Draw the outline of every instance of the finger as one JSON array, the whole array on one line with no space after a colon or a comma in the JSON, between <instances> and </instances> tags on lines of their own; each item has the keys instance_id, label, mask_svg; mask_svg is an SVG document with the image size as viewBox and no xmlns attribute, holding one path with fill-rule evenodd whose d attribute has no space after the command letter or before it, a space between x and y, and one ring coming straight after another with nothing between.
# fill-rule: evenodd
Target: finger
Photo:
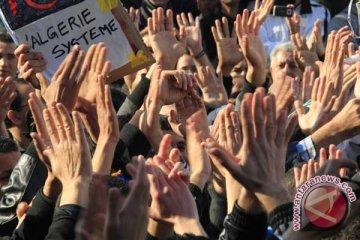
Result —
<instances>
[{"instance_id":1,"label":"finger","mask_svg":"<svg viewBox=\"0 0 360 240\"><path fill-rule=\"evenodd\" d=\"M182 22L183 22L185 26L189 26L190 25L186 15L185 13L181 13Z\"/></svg>"},{"instance_id":2,"label":"finger","mask_svg":"<svg viewBox=\"0 0 360 240\"><path fill-rule=\"evenodd\" d=\"M217 31L215 27L213 25L211 28L212 34L216 43L217 42L220 40L220 36L219 36Z\"/></svg>"},{"instance_id":3,"label":"finger","mask_svg":"<svg viewBox=\"0 0 360 240\"><path fill-rule=\"evenodd\" d=\"M54 122L53 117L48 109L44 109L43 114L43 115L45 122L47 130L48 133L52 144L58 144L59 142L59 137L58 132L56 128L56 126Z\"/></svg>"},{"instance_id":4,"label":"finger","mask_svg":"<svg viewBox=\"0 0 360 240\"><path fill-rule=\"evenodd\" d=\"M48 108L53 118L55 125L56 126L59 138L59 141L64 141L67 139L66 134L64 127L64 124L62 120L62 117L59 110L58 109L55 103L52 104L48 107L50 108Z\"/></svg>"},{"instance_id":5,"label":"finger","mask_svg":"<svg viewBox=\"0 0 360 240\"><path fill-rule=\"evenodd\" d=\"M309 164L305 164L302 166L301 173L300 184L304 183L307 179L308 173L308 169L307 165Z\"/></svg>"},{"instance_id":6,"label":"finger","mask_svg":"<svg viewBox=\"0 0 360 240\"><path fill-rule=\"evenodd\" d=\"M216 19L218 20L215 20L215 23L217 34L219 37L219 39L223 39L224 37L224 36L220 20Z\"/></svg>"},{"instance_id":7,"label":"finger","mask_svg":"<svg viewBox=\"0 0 360 240\"><path fill-rule=\"evenodd\" d=\"M68 81L74 80L69 78L70 76L71 71L72 71L78 56L80 51L80 49L79 45L75 45L72 50L70 54L65 58L65 65L63 70L59 76L59 78L60 84L64 84Z\"/></svg>"},{"instance_id":8,"label":"finger","mask_svg":"<svg viewBox=\"0 0 360 240\"><path fill-rule=\"evenodd\" d=\"M196 23L192 14L190 13L188 13L189 24L192 26L195 26L196 24Z\"/></svg>"},{"instance_id":9,"label":"finger","mask_svg":"<svg viewBox=\"0 0 360 240\"><path fill-rule=\"evenodd\" d=\"M295 186L298 187L301 183L301 168L299 167L294 167L293 170L294 174Z\"/></svg>"},{"instance_id":10,"label":"finger","mask_svg":"<svg viewBox=\"0 0 360 240\"><path fill-rule=\"evenodd\" d=\"M320 167L324 166L327 160L327 156L325 148L321 148L320 150L319 159L319 165Z\"/></svg>"},{"instance_id":11,"label":"finger","mask_svg":"<svg viewBox=\"0 0 360 240\"><path fill-rule=\"evenodd\" d=\"M78 76L80 71L82 67L83 62L85 57L85 53L84 51L80 51L77 57L76 61L72 70L71 70L69 78L70 82L77 82L79 79L76 77Z\"/></svg>"},{"instance_id":12,"label":"finger","mask_svg":"<svg viewBox=\"0 0 360 240\"><path fill-rule=\"evenodd\" d=\"M166 12L166 22L165 26L167 31L173 31L174 27L173 22L173 11L169 9Z\"/></svg>"},{"instance_id":13,"label":"finger","mask_svg":"<svg viewBox=\"0 0 360 240\"><path fill-rule=\"evenodd\" d=\"M159 147L159 151L157 155L158 156L165 160L168 158L171 147L172 140L172 136L169 134L165 134L167 135L164 135L160 143Z\"/></svg>"},{"instance_id":14,"label":"finger","mask_svg":"<svg viewBox=\"0 0 360 240\"><path fill-rule=\"evenodd\" d=\"M63 125L63 126L65 133L67 139L75 139L75 136L73 123L69 114L69 113L63 104L58 104L56 105L58 113L60 114Z\"/></svg>"},{"instance_id":15,"label":"finger","mask_svg":"<svg viewBox=\"0 0 360 240\"><path fill-rule=\"evenodd\" d=\"M86 143L87 140L85 136L83 123L82 122L79 112L75 111L73 111L72 114L72 116L74 123L75 137L77 142L82 144Z\"/></svg>"},{"instance_id":16,"label":"finger","mask_svg":"<svg viewBox=\"0 0 360 240\"><path fill-rule=\"evenodd\" d=\"M310 161L309 159L308 166L307 179L309 179L315 175L315 162L312 158Z\"/></svg>"},{"instance_id":17,"label":"finger","mask_svg":"<svg viewBox=\"0 0 360 240\"><path fill-rule=\"evenodd\" d=\"M222 25L225 38L230 38L230 33L228 21L226 17L223 17L222 20Z\"/></svg>"},{"instance_id":18,"label":"finger","mask_svg":"<svg viewBox=\"0 0 360 240\"><path fill-rule=\"evenodd\" d=\"M102 73L103 71L103 67L104 69L107 54L107 50L108 51L104 44L103 44L100 50L100 52L97 60L96 71L98 73Z\"/></svg>"}]
</instances>

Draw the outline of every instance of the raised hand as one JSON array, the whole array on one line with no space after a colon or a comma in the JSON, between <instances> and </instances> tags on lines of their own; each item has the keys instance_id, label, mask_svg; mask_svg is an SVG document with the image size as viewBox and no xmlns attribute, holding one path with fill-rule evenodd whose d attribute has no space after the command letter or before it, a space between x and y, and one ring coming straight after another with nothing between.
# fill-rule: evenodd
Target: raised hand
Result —
<instances>
[{"instance_id":1,"label":"raised hand","mask_svg":"<svg viewBox=\"0 0 360 240\"><path fill-rule=\"evenodd\" d=\"M91 176L92 170L90 158L90 152L80 118L79 114L74 111L72 115L74 122L71 119L64 105L60 103L51 103L48 109L43 110L43 116L45 121L46 129L43 123L37 125L40 134L33 133L32 136L35 140L35 144L39 152L45 157L48 167L56 178L61 182L63 190L60 205L73 203L86 207L88 195L87 197L88 186Z\"/></svg>"},{"instance_id":2,"label":"raised hand","mask_svg":"<svg viewBox=\"0 0 360 240\"><path fill-rule=\"evenodd\" d=\"M274 4L275 0L262 0L260 5L260 0L256 0L255 2L255 6L254 11L259 21L260 25L263 24L266 20Z\"/></svg>"},{"instance_id":3,"label":"raised hand","mask_svg":"<svg viewBox=\"0 0 360 240\"><path fill-rule=\"evenodd\" d=\"M159 150L157 154L152 158L149 158L146 163L148 165L155 166L162 170L164 174L165 174L170 177L175 174L181 177L185 180L189 179L188 178L187 174L184 169L184 166L180 159L180 153L179 149L175 148L171 149L172 148L171 143L172 145L172 136L169 134L165 134L161 140Z\"/></svg>"},{"instance_id":4,"label":"raised hand","mask_svg":"<svg viewBox=\"0 0 360 240\"><path fill-rule=\"evenodd\" d=\"M260 38L259 34L259 29L260 25L259 21L254 12L249 16L249 10L245 9L242 16L237 15L236 22L236 30L240 45L244 56L246 60L248 65L248 69L246 77L246 80L253 84L255 86L261 86L265 83L266 79L266 54L264 46Z\"/></svg>"},{"instance_id":5,"label":"raised hand","mask_svg":"<svg viewBox=\"0 0 360 240\"><path fill-rule=\"evenodd\" d=\"M157 221L162 221L174 225L175 232L180 235L189 234L193 234L199 236L206 236L206 234L202 228L199 219L195 202L186 183L178 177L168 178L160 169L153 167L149 169L150 192L152 197L152 202L149 211L149 217Z\"/></svg>"},{"instance_id":6,"label":"raised hand","mask_svg":"<svg viewBox=\"0 0 360 240\"><path fill-rule=\"evenodd\" d=\"M191 13L186 14L184 13L180 13L182 14L176 16L177 22L180 28L185 28L186 34L186 44L191 54L191 55L196 56L203 51L202 42L202 38L200 26L200 21L199 17L194 18Z\"/></svg>"},{"instance_id":7,"label":"raised hand","mask_svg":"<svg viewBox=\"0 0 360 240\"><path fill-rule=\"evenodd\" d=\"M316 173L320 168L325 166L329 160L329 159L334 160L339 160L342 158L343 154L341 150L337 150L335 145L331 144L329 147L328 152L329 152L329 156L327 156L327 153L325 148L321 148L319 152L319 161L310 160L301 167L298 166L293 169L294 173L294 177L296 185L296 187L298 187L307 180L315 176ZM339 171L338 176L343 177L345 177L346 173L346 172L345 168L341 168Z\"/></svg>"},{"instance_id":8,"label":"raised hand","mask_svg":"<svg viewBox=\"0 0 360 240\"><path fill-rule=\"evenodd\" d=\"M224 111L218 114L219 119L220 118L219 122L218 133L218 143L233 155L236 156L239 154L241 146L241 130L240 121L239 117L238 112L234 111L232 104L228 104Z\"/></svg>"},{"instance_id":9,"label":"raised hand","mask_svg":"<svg viewBox=\"0 0 360 240\"><path fill-rule=\"evenodd\" d=\"M134 24L136 29L139 31L140 21L140 9L136 9L132 7L130 7L129 12L130 19L131 19Z\"/></svg>"},{"instance_id":10,"label":"raised hand","mask_svg":"<svg viewBox=\"0 0 360 240\"><path fill-rule=\"evenodd\" d=\"M41 94L44 99L48 104L52 102L56 102L61 103L70 111L74 109L78 96L81 84L85 80L87 73L89 62L87 58L85 58L85 53L81 51L79 46L77 44L64 60L52 78L50 85L47 80L41 73L37 73L36 76L39 81L41 85Z\"/></svg>"},{"instance_id":11,"label":"raised hand","mask_svg":"<svg viewBox=\"0 0 360 240\"><path fill-rule=\"evenodd\" d=\"M7 77L6 79L0 78L0 123L3 123L6 118L8 112L10 107L16 96L16 91L15 93L16 86L14 82L13 81L12 77Z\"/></svg>"},{"instance_id":12,"label":"raised hand","mask_svg":"<svg viewBox=\"0 0 360 240\"><path fill-rule=\"evenodd\" d=\"M164 10L161 8L152 11L152 17L148 18L148 26L149 40L156 59L158 63L160 63L165 70L170 70L174 69L177 61L185 52L186 31L184 26L180 27L179 35L180 41L176 39L176 32L173 25L173 14L172 10L167 10L165 18L164 14Z\"/></svg>"},{"instance_id":13,"label":"raised hand","mask_svg":"<svg viewBox=\"0 0 360 240\"><path fill-rule=\"evenodd\" d=\"M133 159L132 163L127 165L127 169L132 177L131 189L129 194L127 196L123 196L118 189L114 188L110 189L105 226L105 239L145 239L148 220L148 204L150 199L149 186L149 182L146 175L145 160L142 156L140 156Z\"/></svg>"},{"instance_id":14,"label":"raised hand","mask_svg":"<svg viewBox=\"0 0 360 240\"><path fill-rule=\"evenodd\" d=\"M190 75L182 71L162 71L161 69L157 69L159 70L154 72L151 83L153 83L150 88L154 89L155 93L156 93L156 97L161 103L166 105L175 103L179 101L185 97L189 91L193 90L193 84L194 80L193 76Z\"/></svg>"},{"instance_id":15,"label":"raised hand","mask_svg":"<svg viewBox=\"0 0 360 240\"><path fill-rule=\"evenodd\" d=\"M215 21L215 26L211 27L212 32L214 39L216 43L219 62L217 68L217 72L222 71L225 76L229 76L231 71L233 67L243 59L243 57L240 51L239 46L237 43L236 35L234 31L230 34L229 26L227 18L223 16L222 20L222 24L219 19Z\"/></svg>"},{"instance_id":16,"label":"raised hand","mask_svg":"<svg viewBox=\"0 0 360 240\"><path fill-rule=\"evenodd\" d=\"M210 161L206 153L202 147L200 143L210 136L206 112L204 105L202 104L197 111L192 114L187 120L186 125L186 132L187 152L188 160L191 172L190 177L190 182L203 189L209 180L211 173L211 166Z\"/></svg>"},{"instance_id":17,"label":"raised hand","mask_svg":"<svg viewBox=\"0 0 360 240\"><path fill-rule=\"evenodd\" d=\"M321 32L321 28L322 24L320 19L317 19L314 24L314 26L310 37L307 41L307 45L308 49L312 50L316 52L318 56L323 56L325 53L325 44L324 44Z\"/></svg>"},{"instance_id":18,"label":"raised hand","mask_svg":"<svg viewBox=\"0 0 360 240\"><path fill-rule=\"evenodd\" d=\"M195 78L203 94L204 103L205 103L207 107L214 108L224 105L228 102L228 99L226 91L223 82L222 72L218 73L218 77L216 77L215 73L214 73L212 68L208 66L205 67L200 67L201 73L202 74L195 74Z\"/></svg>"},{"instance_id":19,"label":"raised hand","mask_svg":"<svg viewBox=\"0 0 360 240\"><path fill-rule=\"evenodd\" d=\"M269 92L273 94L275 96L276 102L276 114L277 118L280 116L282 111L286 111L285 112L287 116L290 112L293 106L294 97L294 90L292 86L293 86L295 79L285 75L287 74L283 73L285 72L279 71L275 77L274 81L269 90Z\"/></svg>"},{"instance_id":20,"label":"raised hand","mask_svg":"<svg viewBox=\"0 0 360 240\"><path fill-rule=\"evenodd\" d=\"M41 73L42 72L46 69L47 63L46 58L45 60L41 52L30 52L31 47L29 45L25 44L20 44L16 49L14 53L18 59L18 64L19 76L27 81L36 89L40 89L42 84L45 84L40 82L39 81L36 76L37 73Z\"/></svg>"},{"instance_id":21,"label":"raised hand","mask_svg":"<svg viewBox=\"0 0 360 240\"><path fill-rule=\"evenodd\" d=\"M186 123L187 119L193 114L204 106L202 99L194 92L196 91L191 91L190 93L181 100L175 103L175 109L170 111L170 114L168 118L169 123L175 133L182 137L186 136L186 129L185 131Z\"/></svg>"},{"instance_id":22,"label":"raised hand","mask_svg":"<svg viewBox=\"0 0 360 240\"><path fill-rule=\"evenodd\" d=\"M312 50L307 47L306 43L306 39L303 37L298 33L296 34L292 34L291 36L291 40L292 46L295 50L294 52L295 58L300 68L301 68L303 72L307 66L311 66L312 67L314 71L319 72L318 65L317 67L316 62L320 60L319 59L316 53Z\"/></svg>"},{"instance_id":23,"label":"raised hand","mask_svg":"<svg viewBox=\"0 0 360 240\"><path fill-rule=\"evenodd\" d=\"M303 133L308 135L312 133L326 123L331 119L329 115L330 114L336 99L336 96L333 95L334 89L331 82L326 82L326 79L316 79L313 88L311 96L311 103L309 111L306 114L303 106L303 102L301 98L301 93L299 85L299 81L295 81L294 86L295 84L295 91L294 99L295 97L294 105L298 115L299 125Z\"/></svg>"},{"instance_id":24,"label":"raised hand","mask_svg":"<svg viewBox=\"0 0 360 240\"><path fill-rule=\"evenodd\" d=\"M293 130L296 125L296 121L292 120L287 127L287 117L283 111L277 121L276 119L275 100L274 96L265 96L265 91L258 88L254 95L249 95L242 101L241 110L241 120L243 141L238 160L232 155L226 151L222 150L220 146L211 146L209 147L204 144L209 154L228 170L232 176L236 179L246 188L254 192L256 196L264 206L268 213L281 202L285 202L290 200L285 189L282 185L282 181L285 173L284 166L286 148L289 134ZM270 199L274 199L277 204L271 203Z\"/></svg>"},{"instance_id":25,"label":"raised hand","mask_svg":"<svg viewBox=\"0 0 360 240\"><path fill-rule=\"evenodd\" d=\"M99 74L107 78L108 74L111 67L111 62L107 60L107 49L104 43L99 43L90 47L87 52L84 63L86 71L86 77L81 85L78 100L77 98L76 110L86 114L90 113L93 107L92 105L96 103L96 100L98 92L97 79Z\"/></svg>"},{"instance_id":26,"label":"raised hand","mask_svg":"<svg viewBox=\"0 0 360 240\"><path fill-rule=\"evenodd\" d=\"M98 92L96 100L97 116L99 128L99 136L98 136L96 149L92 160L93 168L93 172L99 172L105 174L109 174L111 170L111 167L116 147L118 143L120 136L119 125L116 113L112 102L110 90L110 86L105 84L105 76L98 74L97 81L96 79Z\"/></svg>"},{"instance_id":27,"label":"raised hand","mask_svg":"<svg viewBox=\"0 0 360 240\"><path fill-rule=\"evenodd\" d=\"M343 81L344 74L343 69L343 63L345 51L345 46L341 42L341 36L339 33L335 34L331 32L328 37L328 40L326 48L325 59L323 65L320 70L320 77L326 77L327 80L332 82L334 86L336 95L337 95L341 92Z\"/></svg>"}]
</instances>

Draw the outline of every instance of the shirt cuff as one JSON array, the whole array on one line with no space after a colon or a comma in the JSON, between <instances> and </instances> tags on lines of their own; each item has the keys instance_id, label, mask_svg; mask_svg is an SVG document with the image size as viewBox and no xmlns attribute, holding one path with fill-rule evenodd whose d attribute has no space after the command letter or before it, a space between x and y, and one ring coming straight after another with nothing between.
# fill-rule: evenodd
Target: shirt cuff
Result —
<instances>
[{"instance_id":1,"label":"shirt cuff","mask_svg":"<svg viewBox=\"0 0 360 240\"><path fill-rule=\"evenodd\" d=\"M310 136L301 141L296 145L296 149L300 157L303 161L307 161L311 159L315 159L316 157L316 150L314 145Z\"/></svg>"}]
</instances>

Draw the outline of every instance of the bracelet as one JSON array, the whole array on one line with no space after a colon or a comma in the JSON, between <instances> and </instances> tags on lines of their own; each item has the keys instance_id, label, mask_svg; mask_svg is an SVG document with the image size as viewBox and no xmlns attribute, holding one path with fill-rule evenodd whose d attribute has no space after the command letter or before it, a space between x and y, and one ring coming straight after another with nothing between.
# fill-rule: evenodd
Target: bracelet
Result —
<instances>
[{"instance_id":1,"label":"bracelet","mask_svg":"<svg viewBox=\"0 0 360 240\"><path fill-rule=\"evenodd\" d=\"M198 59L204 56L205 54L204 50L203 49L196 55L191 56L194 57L196 59Z\"/></svg>"}]
</instances>

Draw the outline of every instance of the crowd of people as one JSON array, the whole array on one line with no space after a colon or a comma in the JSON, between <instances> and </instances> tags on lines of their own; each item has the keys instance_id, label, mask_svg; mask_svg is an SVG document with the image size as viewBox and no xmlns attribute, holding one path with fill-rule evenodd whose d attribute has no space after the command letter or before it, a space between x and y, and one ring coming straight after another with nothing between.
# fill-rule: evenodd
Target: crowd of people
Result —
<instances>
[{"instance_id":1,"label":"crowd of people","mask_svg":"<svg viewBox=\"0 0 360 240\"><path fill-rule=\"evenodd\" d=\"M0 239L84 239L88 240L113 239L133 240L152 239L219 239L223 240L304 239L360 239L360 200L348 202L346 216L331 227L313 226L314 218L302 224L303 231L295 231L294 199L298 189L308 180L316 176L327 175L338 177L352 189L356 197L360 198L360 176L357 171L360 157L360 62L357 62L359 29L355 1L348 6L349 1L281 0L123 0L123 5L157 63L109 84L107 79L112 64L107 58L108 47L100 42L86 50L74 46L50 80L43 75L48 63L42 53L33 51L28 44L16 45L5 29L0 35ZM272 16L273 6L281 4L294 10L292 16ZM318 207L325 213L333 211L333 203L322 202ZM352 17L348 24L348 12Z\"/></svg>"}]
</instances>

